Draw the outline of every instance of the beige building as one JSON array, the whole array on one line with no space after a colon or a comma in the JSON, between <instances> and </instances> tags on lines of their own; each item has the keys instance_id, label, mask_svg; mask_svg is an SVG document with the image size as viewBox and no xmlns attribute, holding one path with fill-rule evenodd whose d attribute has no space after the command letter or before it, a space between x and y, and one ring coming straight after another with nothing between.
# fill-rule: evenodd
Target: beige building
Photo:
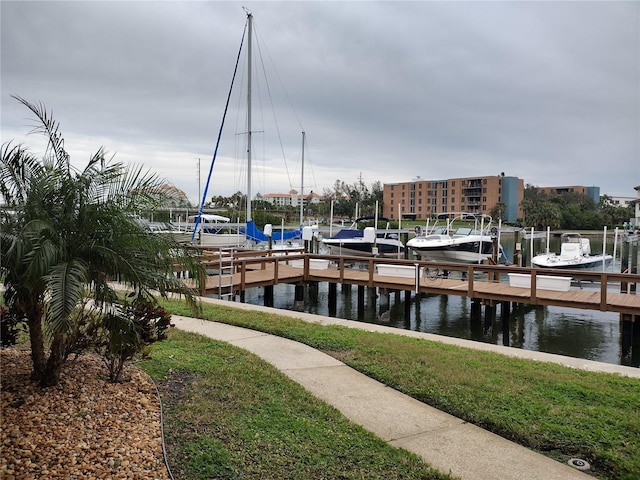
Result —
<instances>
[{"instance_id":1,"label":"beige building","mask_svg":"<svg viewBox=\"0 0 640 480\"><path fill-rule=\"evenodd\" d=\"M287 206L298 207L300 204L301 197L297 190L293 189L286 193L269 193L261 195L260 194L256 195L256 200L262 200L277 206ZM305 204L319 204L323 197L313 192L301 196Z\"/></svg>"},{"instance_id":2,"label":"beige building","mask_svg":"<svg viewBox=\"0 0 640 480\"><path fill-rule=\"evenodd\" d=\"M501 202L506 206L503 221L514 222L523 215L519 204L524 197L524 181L516 177L498 176L455 178L443 180L423 180L418 177L410 182L383 184L383 215L390 219L399 219L399 214L406 218L424 219L440 213L457 212L488 214L495 205Z\"/></svg>"}]
</instances>

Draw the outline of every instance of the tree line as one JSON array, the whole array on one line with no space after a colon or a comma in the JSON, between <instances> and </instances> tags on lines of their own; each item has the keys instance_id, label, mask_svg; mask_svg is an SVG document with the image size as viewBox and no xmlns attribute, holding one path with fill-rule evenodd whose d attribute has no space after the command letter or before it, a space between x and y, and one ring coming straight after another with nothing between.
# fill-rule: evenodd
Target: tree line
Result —
<instances>
[{"instance_id":1,"label":"tree line","mask_svg":"<svg viewBox=\"0 0 640 480\"><path fill-rule=\"evenodd\" d=\"M322 199L317 203L308 202L303 206L305 218L322 218L328 221L333 203L333 217L354 220L357 204L359 216L375 215L376 201L381 211L383 202L383 189L380 181L375 181L368 186L361 177L356 182L350 183L340 180L336 180L332 188L325 188L322 195ZM299 206L278 206L260 198L259 193L252 202L253 209L252 216L256 224L260 226L270 223L275 225L280 224L282 218L289 225L299 219L300 210ZM225 216L243 221L245 216L246 195L239 191L230 196L214 196L206 207L220 209Z\"/></svg>"},{"instance_id":2,"label":"tree line","mask_svg":"<svg viewBox=\"0 0 640 480\"><path fill-rule=\"evenodd\" d=\"M548 194L531 185L525 185L524 198L521 204L523 215L522 223L526 226L541 229L548 227L555 229L588 230L599 230L606 226L610 227L623 226L634 214L632 206L627 207L615 204L612 198L606 195L601 196L597 204L589 195L573 192L565 192L557 194Z\"/></svg>"},{"instance_id":3,"label":"tree line","mask_svg":"<svg viewBox=\"0 0 640 480\"><path fill-rule=\"evenodd\" d=\"M610 196L602 195L597 203L587 195L574 192L565 192L557 194L549 194L530 184L525 186L524 197L520 205L523 211L523 217L517 221L520 225L540 229L573 229L580 230L601 229L605 226L612 227L621 227L634 216L633 207L616 204ZM361 178L351 184L338 179L332 187L324 190L322 200L318 203L307 203L304 208L304 216L328 219L331 212L331 205L333 202L333 215L337 218L353 219L358 205L360 216L375 215L376 201L381 212L383 204L383 188L380 181L375 181L368 187ZM283 218L286 223L294 223L299 217L299 208L291 206L277 206L258 198L254 203L254 220L259 226L268 223L279 224ZM218 196L211 199L210 207L227 209L228 216L237 217L236 211L244 212L243 208L246 203L246 195L239 192L229 197ZM501 218L506 208L504 203L500 202L491 208L490 215L496 220ZM240 213L241 222L244 218L244 213Z\"/></svg>"}]
</instances>

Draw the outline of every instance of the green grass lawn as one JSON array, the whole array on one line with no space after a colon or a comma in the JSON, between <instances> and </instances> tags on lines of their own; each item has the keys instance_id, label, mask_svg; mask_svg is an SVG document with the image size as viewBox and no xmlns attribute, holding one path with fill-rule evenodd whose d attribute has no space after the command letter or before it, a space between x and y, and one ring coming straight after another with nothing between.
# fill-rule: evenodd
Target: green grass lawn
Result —
<instances>
[{"instance_id":1,"label":"green grass lawn","mask_svg":"<svg viewBox=\"0 0 640 480\"><path fill-rule=\"evenodd\" d=\"M323 326L288 317L241 310L232 307L203 304L203 318L256 329L305 343L339 359L359 371L419 400L561 461L576 457L589 461L595 474L600 478L636 480L640 477L640 381L620 376L572 369L554 364L523 360L399 335L375 333L338 326ZM208 388L223 396L216 408L225 410L241 400L226 384L218 388L216 380L228 369L235 368L235 360L221 363L203 378L194 374L198 384L206 381L212 383ZM167 306L174 314L193 315L181 302L168 302ZM175 340L173 335L170 342L163 342L155 348L153 362ZM181 372L198 372L198 360L180 367ZM329 475L325 478L379 478L354 469L354 477L334 477ZM243 384L242 389L261 389L263 372L254 379L258 387ZM291 385L273 396L294 394L298 387ZM152 371L156 379L165 378L171 366L165 366L163 371ZM260 436L263 425L258 422L250 431ZM392 473L388 478L433 478L406 476ZM250 422L240 414L231 423ZM314 421L310 421L299 427L306 431ZM224 445L229 439L213 436ZM151 363L143 363L145 369L151 369ZM299 448L303 451L308 447L300 443ZM251 381L252 373L242 383Z\"/></svg>"},{"instance_id":2,"label":"green grass lawn","mask_svg":"<svg viewBox=\"0 0 640 480\"><path fill-rule=\"evenodd\" d=\"M172 331L167 340L154 345L151 359L139 363L157 382L163 400L165 433L170 467L175 477L183 479L408 479L441 480L453 478L430 469L419 457L404 450L393 447L345 418L340 412L314 397L303 388L257 356L227 344L182 331Z\"/></svg>"}]
</instances>

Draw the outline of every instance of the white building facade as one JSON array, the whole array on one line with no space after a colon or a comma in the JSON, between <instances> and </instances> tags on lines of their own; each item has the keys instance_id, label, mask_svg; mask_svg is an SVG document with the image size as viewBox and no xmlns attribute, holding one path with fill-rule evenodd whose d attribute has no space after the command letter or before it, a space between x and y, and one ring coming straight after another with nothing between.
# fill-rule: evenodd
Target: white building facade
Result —
<instances>
[{"instance_id":1,"label":"white building facade","mask_svg":"<svg viewBox=\"0 0 640 480\"><path fill-rule=\"evenodd\" d=\"M275 206L283 206L300 207L300 201L303 200L305 204L318 204L322 199L322 197L312 191L308 194L302 196L294 189L293 189L287 193L269 193L257 196L257 200L263 200Z\"/></svg>"}]
</instances>

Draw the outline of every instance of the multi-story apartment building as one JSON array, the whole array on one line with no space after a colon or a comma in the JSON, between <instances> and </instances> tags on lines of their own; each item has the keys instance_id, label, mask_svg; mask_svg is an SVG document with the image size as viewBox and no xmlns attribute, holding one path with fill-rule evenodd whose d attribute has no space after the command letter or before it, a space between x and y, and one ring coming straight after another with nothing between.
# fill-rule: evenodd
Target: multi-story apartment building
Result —
<instances>
[{"instance_id":1,"label":"multi-story apartment building","mask_svg":"<svg viewBox=\"0 0 640 480\"><path fill-rule=\"evenodd\" d=\"M392 184L383 184L383 216L392 219L398 219L400 215L406 218L424 219L440 213L459 212L489 214L492 208L500 202L506 206L503 221L514 222L523 215L520 204L524 196L524 181L516 177L494 176L456 178L441 180L423 180L418 177L412 181Z\"/></svg>"}]
</instances>

